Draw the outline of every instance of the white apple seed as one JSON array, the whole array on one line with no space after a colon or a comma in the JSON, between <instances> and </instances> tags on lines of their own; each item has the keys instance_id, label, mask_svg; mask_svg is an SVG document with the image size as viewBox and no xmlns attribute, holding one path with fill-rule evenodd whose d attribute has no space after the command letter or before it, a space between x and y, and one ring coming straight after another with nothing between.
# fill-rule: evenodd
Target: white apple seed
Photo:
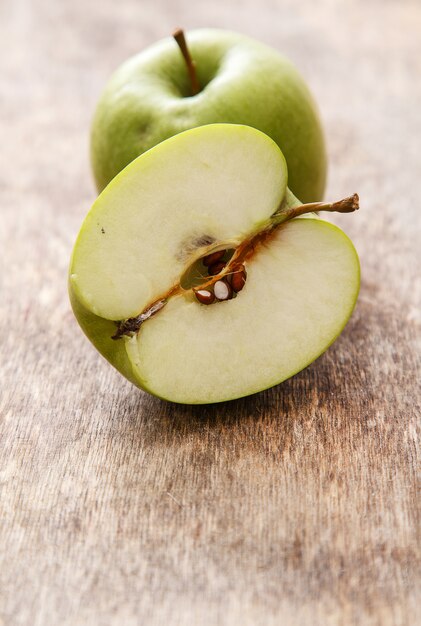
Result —
<instances>
[{"instance_id":1,"label":"white apple seed","mask_svg":"<svg viewBox=\"0 0 421 626\"><path fill-rule=\"evenodd\" d=\"M228 283L223 280L218 280L214 285L214 294L217 299L222 301L227 300L232 297L232 288Z\"/></svg>"}]
</instances>

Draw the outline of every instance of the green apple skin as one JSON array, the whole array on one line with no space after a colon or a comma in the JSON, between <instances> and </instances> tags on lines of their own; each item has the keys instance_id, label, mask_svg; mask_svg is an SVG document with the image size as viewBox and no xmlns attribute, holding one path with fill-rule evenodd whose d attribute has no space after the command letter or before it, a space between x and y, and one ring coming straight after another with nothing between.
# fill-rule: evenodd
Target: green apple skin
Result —
<instances>
[{"instance_id":1,"label":"green apple skin","mask_svg":"<svg viewBox=\"0 0 421 626\"><path fill-rule=\"evenodd\" d=\"M164 39L125 62L112 76L101 97L93 121L91 139L91 160L97 188L100 192L121 170L138 156L162 141L185 130L199 126L220 122L248 125L260 130L272 138L282 150L287 162L289 174L289 188L302 202L319 201L324 193L327 165L323 133L315 103L304 81L294 66L276 51L253 39L229 31L213 29L202 29L188 32L186 38L192 57L195 61L201 91L192 97L186 66L176 42L171 38Z\"/></svg>"},{"instance_id":2,"label":"green apple skin","mask_svg":"<svg viewBox=\"0 0 421 626\"><path fill-rule=\"evenodd\" d=\"M70 301L73 312L82 330L86 336L105 359L119 371L126 378L135 385L139 387L139 382L135 375L130 361L128 357L124 342L111 339L116 329L114 322L100 317L89 311L81 301L73 286L71 281L69 280L68 288Z\"/></svg>"}]
</instances>

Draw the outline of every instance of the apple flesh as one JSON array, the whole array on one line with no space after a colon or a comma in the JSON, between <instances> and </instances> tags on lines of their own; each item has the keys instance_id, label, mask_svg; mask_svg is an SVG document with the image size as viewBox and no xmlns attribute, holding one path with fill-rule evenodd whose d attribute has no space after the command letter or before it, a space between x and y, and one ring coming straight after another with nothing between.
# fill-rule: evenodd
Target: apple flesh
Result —
<instances>
[{"instance_id":1,"label":"apple flesh","mask_svg":"<svg viewBox=\"0 0 421 626\"><path fill-rule=\"evenodd\" d=\"M339 228L315 216L293 217L303 212L337 205L310 205L304 208L287 188L287 167L280 149L269 137L252 128L238 125L216 124L188 130L162 143L136 159L110 183L95 202L80 231L71 260L69 284L71 302L79 324L101 353L133 383L157 396L180 403L212 403L249 395L281 382L313 362L339 335L353 311L359 288L359 259L351 242ZM221 276L200 275L206 268L202 258L218 250L231 250L233 264L237 256L246 268L246 281L241 291L227 301L203 305L194 294L202 286L211 289Z\"/></svg>"},{"instance_id":2,"label":"apple flesh","mask_svg":"<svg viewBox=\"0 0 421 626\"><path fill-rule=\"evenodd\" d=\"M201 29L187 33L187 43L195 64L200 91L192 97L192 86L185 62L175 41L171 38L164 39L124 63L112 76L99 101L93 121L91 139L91 157L95 180L100 191L127 165L138 156L160 142L178 133L194 127L221 122L244 124L260 130L271 137L281 149L287 161L289 173L289 187L302 202L315 201L322 198L326 175L326 155L323 135L317 109L307 86L294 66L276 51L255 40L233 32L214 29Z\"/></svg>"}]
</instances>

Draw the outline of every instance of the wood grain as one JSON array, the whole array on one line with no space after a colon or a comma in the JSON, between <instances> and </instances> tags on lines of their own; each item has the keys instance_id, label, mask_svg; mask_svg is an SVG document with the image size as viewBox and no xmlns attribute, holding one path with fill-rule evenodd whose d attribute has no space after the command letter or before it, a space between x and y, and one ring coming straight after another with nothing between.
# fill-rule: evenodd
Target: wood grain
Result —
<instances>
[{"instance_id":1,"label":"wood grain","mask_svg":"<svg viewBox=\"0 0 421 626\"><path fill-rule=\"evenodd\" d=\"M275 3L270 0L199 3L175 0L69 2L5 0L0 4L0 133L1 263L0 546L0 626L57 626L214 625L235 626L416 625L420 618L420 512L418 484L420 405L420 266L421 6L417 1L333 3L329 0ZM244 31L284 51L301 68L317 98L326 130L331 164L328 197L337 198L358 190L363 206L358 215L334 218L351 235L361 255L363 282L358 307L347 329L331 349L308 369L282 385L248 399L204 408L171 405L137 391L100 359L81 334L70 312L66 290L66 273L70 250L81 222L94 197L88 158L89 123L98 94L111 71L126 57L179 26L213 25Z\"/></svg>"}]
</instances>

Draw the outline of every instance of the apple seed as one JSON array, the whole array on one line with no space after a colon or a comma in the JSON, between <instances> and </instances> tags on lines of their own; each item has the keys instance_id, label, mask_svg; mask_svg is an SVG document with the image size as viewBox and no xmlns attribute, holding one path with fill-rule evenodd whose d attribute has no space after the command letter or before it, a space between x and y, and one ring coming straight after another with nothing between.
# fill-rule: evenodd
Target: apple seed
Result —
<instances>
[{"instance_id":1,"label":"apple seed","mask_svg":"<svg viewBox=\"0 0 421 626\"><path fill-rule=\"evenodd\" d=\"M215 283L214 288L215 297L219 300L222 301L230 299L232 296L232 289L230 285L224 280L220 280Z\"/></svg>"},{"instance_id":2,"label":"apple seed","mask_svg":"<svg viewBox=\"0 0 421 626\"><path fill-rule=\"evenodd\" d=\"M216 263L221 260L225 253L225 250L221 250L214 252L202 258L203 264L207 267L208 267Z\"/></svg>"},{"instance_id":3,"label":"apple seed","mask_svg":"<svg viewBox=\"0 0 421 626\"><path fill-rule=\"evenodd\" d=\"M224 268L226 264L225 263L224 261L220 261L216 263L215 263L210 266L209 265L208 271L209 275L216 275L220 273Z\"/></svg>"},{"instance_id":4,"label":"apple seed","mask_svg":"<svg viewBox=\"0 0 421 626\"><path fill-rule=\"evenodd\" d=\"M215 299L215 295L211 291L203 289L202 290L194 291L194 293L198 301L202 304L208 305L213 303Z\"/></svg>"},{"instance_id":5,"label":"apple seed","mask_svg":"<svg viewBox=\"0 0 421 626\"><path fill-rule=\"evenodd\" d=\"M242 290L245 284L247 275L243 264L237 269L235 270L231 276L230 283L233 290L237 293Z\"/></svg>"}]
</instances>

